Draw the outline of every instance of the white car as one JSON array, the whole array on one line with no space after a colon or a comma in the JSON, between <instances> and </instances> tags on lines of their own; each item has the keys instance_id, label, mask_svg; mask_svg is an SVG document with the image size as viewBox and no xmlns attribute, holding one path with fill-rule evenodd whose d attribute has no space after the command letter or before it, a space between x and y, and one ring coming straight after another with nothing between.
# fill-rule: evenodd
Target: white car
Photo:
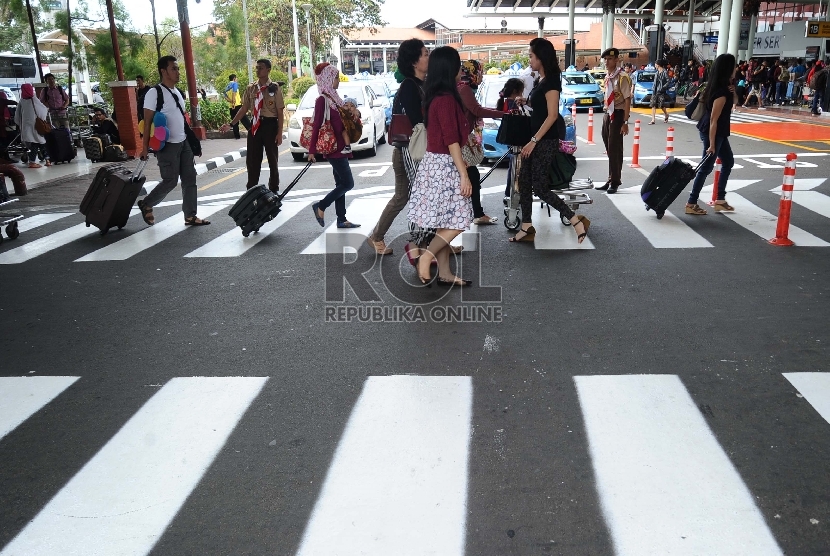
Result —
<instances>
[{"instance_id":1,"label":"white car","mask_svg":"<svg viewBox=\"0 0 830 556\"><path fill-rule=\"evenodd\" d=\"M5 93L8 100L17 101L17 97L15 93L9 88L5 86L0 86L0 90L1 90Z\"/></svg>"},{"instance_id":2,"label":"white car","mask_svg":"<svg viewBox=\"0 0 830 556\"><path fill-rule=\"evenodd\" d=\"M341 98L355 99L359 109L363 126L363 132L359 141L352 145L353 152L368 150L370 156L376 156L378 144L386 142L385 118L383 103L366 83L357 83L341 82L338 91ZM300 146L300 138L304 117L313 118L315 102L319 96L318 88L315 84L304 95L299 106L288 105L287 109L294 112L289 121L288 134L290 150L295 161L302 161L307 153L306 149Z\"/></svg>"}]
</instances>

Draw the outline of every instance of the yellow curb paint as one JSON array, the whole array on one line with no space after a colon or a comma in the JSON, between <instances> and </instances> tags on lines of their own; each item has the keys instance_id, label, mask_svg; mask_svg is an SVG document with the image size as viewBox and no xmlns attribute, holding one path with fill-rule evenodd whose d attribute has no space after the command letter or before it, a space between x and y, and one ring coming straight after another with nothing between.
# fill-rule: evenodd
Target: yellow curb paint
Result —
<instances>
[{"instance_id":1,"label":"yellow curb paint","mask_svg":"<svg viewBox=\"0 0 830 556\"><path fill-rule=\"evenodd\" d=\"M221 178L204 186L199 188L198 191L203 191L208 189L212 187L235 177L242 173L248 170L245 168L240 168L239 170L227 176Z\"/></svg>"}]
</instances>

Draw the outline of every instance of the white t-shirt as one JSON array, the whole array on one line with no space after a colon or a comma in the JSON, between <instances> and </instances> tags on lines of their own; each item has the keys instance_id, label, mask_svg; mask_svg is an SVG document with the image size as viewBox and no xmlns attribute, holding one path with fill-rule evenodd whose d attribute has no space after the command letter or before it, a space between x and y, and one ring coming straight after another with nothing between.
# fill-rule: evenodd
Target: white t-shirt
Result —
<instances>
[{"instance_id":1,"label":"white t-shirt","mask_svg":"<svg viewBox=\"0 0 830 556\"><path fill-rule=\"evenodd\" d=\"M186 140L185 128L184 126L185 120L169 90L162 85L163 103L161 112L167 117L167 126L169 130L169 137L167 142L172 143L180 143ZM144 108L155 111L157 102L157 89L153 86L147 93L144 100ZM185 107L185 102L180 93L177 89L173 88L172 90L178 99L183 110Z\"/></svg>"}]
</instances>

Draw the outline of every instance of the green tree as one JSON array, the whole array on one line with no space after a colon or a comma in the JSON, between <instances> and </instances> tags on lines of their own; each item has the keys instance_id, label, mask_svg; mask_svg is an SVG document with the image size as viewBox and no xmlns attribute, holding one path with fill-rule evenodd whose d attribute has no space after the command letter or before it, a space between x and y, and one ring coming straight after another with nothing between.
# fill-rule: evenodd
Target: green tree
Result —
<instances>
[{"instance_id":1,"label":"green tree","mask_svg":"<svg viewBox=\"0 0 830 556\"><path fill-rule=\"evenodd\" d=\"M25 0L0 0L0 51L21 54L31 54L34 49ZM31 4L36 33L41 34L52 22L44 22L42 16L44 9L45 0L32 0Z\"/></svg>"}]
</instances>

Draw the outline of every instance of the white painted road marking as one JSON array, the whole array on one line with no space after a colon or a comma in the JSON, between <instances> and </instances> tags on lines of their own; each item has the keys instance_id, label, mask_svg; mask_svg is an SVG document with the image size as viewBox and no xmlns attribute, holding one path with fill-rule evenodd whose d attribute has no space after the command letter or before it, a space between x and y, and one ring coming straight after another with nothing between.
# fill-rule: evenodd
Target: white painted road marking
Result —
<instances>
[{"instance_id":1,"label":"white painted road marking","mask_svg":"<svg viewBox=\"0 0 830 556\"><path fill-rule=\"evenodd\" d=\"M98 453L89 461L0 554L4 556L21 555L32 556L105 554L110 556L146 554L151 551L223 446L239 420L265 384L268 378L228 377L174 378L146 403Z\"/></svg>"},{"instance_id":2,"label":"white painted road marking","mask_svg":"<svg viewBox=\"0 0 830 556\"><path fill-rule=\"evenodd\" d=\"M46 225L66 217L71 216L75 213L62 212L64 213L44 213L25 218L18 222L18 228L21 233Z\"/></svg>"},{"instance_id":3,"label":"white painted road marking","mask_svg":"<svg viewBox=\"0 0 830 556\"><path fill-rule=\"evenodd\" d=\"M240 256L280 227L311 203L311 198L299 201L286 201L282 203L281 212L272 220L264 225L257 233L253 233L247 238L242 235L240 228L236 227L201 247L185 255L190 258L205 257L209 258L236 257Z\"/></svg>"},{"instance_id":4,"label":"white painted road marking","mask_svg":"<svg viewBox=\"0 0 830 556\"><path fill-rule=\"evenodd\" d=\"M56 377L46 376L36 377L0 377L0 438L2 438L40 409L51 401L81 377L58 376Z\"/></svg>"},{"instance_id":5,"label":"white painted road marking","mask_svg":"<svg viewBox=\"0 0 830 556\"><path fill-rule=\"evenodd\" d=\"M343 433L298 551L298 556L341 554L377 556L419 556L423 555L460 556L464 555L468 478L468 464L473 390L471 377L388 376L368 378Z\"/></svg>"},{"instance_id":6,"label":"white painted road marking","mask_svg":"<svg viewBox=\"0 0 830 556\"><path fill-rule=\"evenodd\" d=\"M630 375L626 376L580 376L574 377L587 432L590 451L603 513L612 536L617 556L714 555L770 556L783 554L755 504L751 493L712 433L699 410L678 377L673 375Z\"/></svg>"},{"instance_id":7,"label":"white painted road marking","mask_svg":"<svg viewBox=\"0 0 830 556\"><path fill-rule=\"evenodd\" d=\"M783 375L799 392L828 423L830 423L830 373L826 372L801 372L797 373L783 373Z\"/></svg>"},{"instance_id":8,"label":"white painted road marking","mask_svg":"<svg viewBox=\"0 0 830 556\"><path fill-rule=\"evenodd\" d=\"M76 260L78 262L125 260L189 228L184 225L184 217L181 212L175 215L135 233L124 239L102 248ZM224 205L200 205L197 210L200 217L205 218L224 208Z\"/></svg>"},{"instance_id":9,"label":"white painted road marking","mask_svg":"<svg viewBox=\"0 0 830 556\"><path fill-rule=\"evenodd\" d=\"M533 208L540 212L546 211L542 214L537 213L533 220L533 226L537 231L534 243L535 249L540 250L590 250L595 248L590 239L590 230L589 236L584 239L582 244L577 243L577 235L572 226L567 226L563 225L558 212L551 208L551 216L547 216L546 209L539 209L538 205Z\"/></svg>"},{"instance_id":10,"label":"white painted road marking","mask_svg":"<svg viewBox=\"0 0 830 556\"><path fill-rule=\"evenodd\" d=\"M379 216L392 196L390 193L382 196L376 196L372 198L359 198L352 201L347 208L347 217L350 222L362 224L360 228L346 229L339 229L336 225L337 220L334 203L325 211L325 220L330 223L327 229L322 233L308 246L300 253L307 255L334 253L343 253L345 249L357 251L366 243L365 239L371 232ZM307 216L312 222L316 222L311 210L309 208Z\"/></svg>"},{"instance_id":11,"label":"white painted road marking","mask_svg":"<svg viewBox=\"0 0 830 556\"><path fill-rule=\"evenodd\" d=\"M736 210L732 213L721 213L748 230L766 240L776 237L777 217L755 205L740 195L733 193L728 193L727 200ZM829 243L791 224L789 228L788 236L797 246L828 247Z\"/></svg>"},{"instance_id":12,"label":"white painted road marking","mask_svg":"<svg viewBox=\"0 0 830 556\"><path fill-rule=\"evenodd\" d=\"M645 211L645 205L640 196L640 185L632 188L620 189L617 194L606 196L620 211L645 237L655 248L702 248L713 247L711 243L671 213L667 211L661 220L657 219L654 211Z\"/></svg>"}]
</instances>

